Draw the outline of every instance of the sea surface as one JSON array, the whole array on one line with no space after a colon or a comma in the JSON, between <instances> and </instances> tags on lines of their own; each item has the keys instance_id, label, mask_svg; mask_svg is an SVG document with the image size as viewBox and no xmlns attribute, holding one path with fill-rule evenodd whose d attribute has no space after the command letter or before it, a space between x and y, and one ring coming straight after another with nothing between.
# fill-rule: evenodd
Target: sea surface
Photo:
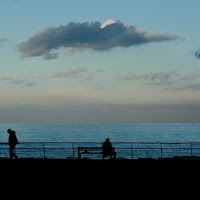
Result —
<instances>
[{"instance_id":1,"label":"sea surface","mask_svg":"<svg viewBox=\"0 0 200 200\"><path fill-rule=\"evenodd\" d=\"M16 134L20 143L38 143L47 142L52 143L59 142L57 143L64 142L68 143L97 142L101 143L104 142L106 138L110 138L110 141L114 143L171 143L193 143L200 142L200 123L165 123L153 124L149 123L145 124L140 123L138 124L0 124L0 143L8 143L8 136L7 129L10 128L16 131ZM0 146L0 157L7 157L8 155L7 149L4 150L6 144ZM56 155L51 156L57 157L61 156L66 157L66 155L58 151L57 150ZM41 151L41 155L38 154L37 156L45 156ZM132 152L129 156L137 155ZM25 150L24 153L20 153L25 157ZM160 149L157 154L160 156ZM45 155L46 157L48 155L46 150ZM34 157L34 151L31 156ZM73 153L77 156L77 152ZM124 155L120 155L126 157L125 152ZM20 147L26 147L21 145ZM69 154L68 157L72 157Z\"/></svg>"},{"instance_id":2,"label":"sea surface","mask_svg":"<svg viewBox=\"0 0 200 200\"><path fill-rule=\"evenodd\" d=\"M148 124L0 124L0 142L8 142L8 136L7 129L10 128L16 131L17 136L19 141L24 142L101 142L108 138L113 142L200 142L200 124L182 123L153 124Z\"/></svg>"}]
</instances>

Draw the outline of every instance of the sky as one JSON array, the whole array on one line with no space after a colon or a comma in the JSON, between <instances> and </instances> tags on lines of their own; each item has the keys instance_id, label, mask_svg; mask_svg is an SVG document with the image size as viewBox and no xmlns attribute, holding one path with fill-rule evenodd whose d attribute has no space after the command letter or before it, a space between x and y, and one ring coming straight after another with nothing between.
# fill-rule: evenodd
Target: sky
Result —
<instances>
[{"instance_id":1,"label":"sky","mask_svg":"<svg viewBox=\"0 0 200 200\"><path fill-rule=\"evenodd\" d=\"M0 5L0 110L0 123L186 123L200 123L200 36L199 16L200 0L194 0L89 0L1 0Z\"/></svg>"}]
</instances>

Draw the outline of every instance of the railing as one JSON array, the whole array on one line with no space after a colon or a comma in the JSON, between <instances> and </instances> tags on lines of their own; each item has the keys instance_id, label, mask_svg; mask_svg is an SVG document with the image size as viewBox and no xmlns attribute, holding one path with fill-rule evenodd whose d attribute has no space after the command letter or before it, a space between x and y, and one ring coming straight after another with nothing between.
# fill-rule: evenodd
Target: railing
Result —
<instances>
[{"instance_id":1,"label":"railing","mask_svg":"<svg viewBox=\"0 0 200 200\"><path fill-rule=\"evenodd\" d=\"M132 159L130 160L146 158L155 159L159 159L179 157L183 157L200 159L200 142L182 143L165 143L131 142L114 142L111 144L115 147L116 155L117 159ZM101 147L103 143L97 142L22 142L16 146L16 153L20 159L78 159L78 147L90 146L93 147ZM0 159L9 159L9 147L8 143L0 143ZM84 158L89 159L102 159L102 155L84 155Z\"/></svg>"}]
</instances>

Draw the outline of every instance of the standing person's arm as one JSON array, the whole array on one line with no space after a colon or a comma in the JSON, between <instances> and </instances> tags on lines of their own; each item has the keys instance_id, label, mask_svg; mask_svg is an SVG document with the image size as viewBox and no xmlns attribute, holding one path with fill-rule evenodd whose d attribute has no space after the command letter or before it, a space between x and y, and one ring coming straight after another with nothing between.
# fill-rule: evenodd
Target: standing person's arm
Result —
<instances>
[{"instance_id":1,"label":"standing person's arm","mask_svg":"<svg viewBox=\"0 0 200 200\"><path fill-rule=\"evenodd\" d=\"M16 143L17 144L19 144L17 137L15 135Z\"/></svg>"}]
</instances>

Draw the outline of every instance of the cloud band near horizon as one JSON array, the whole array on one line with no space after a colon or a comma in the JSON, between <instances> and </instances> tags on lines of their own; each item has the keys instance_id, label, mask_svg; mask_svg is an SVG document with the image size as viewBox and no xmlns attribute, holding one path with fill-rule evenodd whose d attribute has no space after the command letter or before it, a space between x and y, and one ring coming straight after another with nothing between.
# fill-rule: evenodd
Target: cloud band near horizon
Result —
<instances>
[{"instance_id":1,"label":"cloud band near horizon","mask_svg":"<svg viewBox=\"0 0 200 200\"><path fill-rule=\"evenodd\" d=\"M137 28L132 25L125 24L119 21L107 20L103 25L99 22L85 23L70 23L65 26L61 26L54 28L47 28L36 34L32 37L18 45L18 49L21 54L21 58L41 56L45 59L54 59L58 57L58 53L53 52L61 47L66 49L64 53L68 55L78 51L86 49L91 49L97 51L108 51L116 47L123 47L127 48L132 46L136 46L153 42L170 41L179 38L175 35L152 34L141 28Z\"/></svg>"}]
</instances>

